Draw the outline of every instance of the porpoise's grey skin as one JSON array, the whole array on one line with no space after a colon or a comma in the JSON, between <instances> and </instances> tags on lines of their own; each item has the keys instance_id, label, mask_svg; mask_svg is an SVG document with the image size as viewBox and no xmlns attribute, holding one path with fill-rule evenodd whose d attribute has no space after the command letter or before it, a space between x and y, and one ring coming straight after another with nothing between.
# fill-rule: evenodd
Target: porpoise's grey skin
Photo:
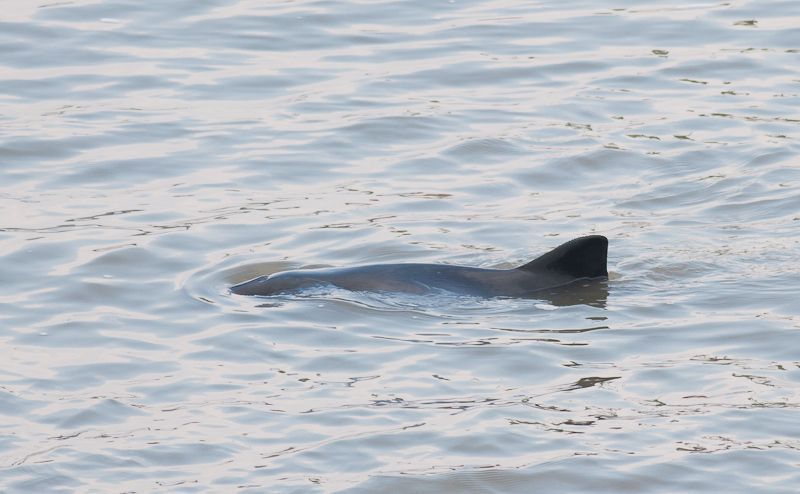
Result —
<instances>
[{"instance_id":1,"label":"porpoise's grey skin","mask_svg":"<svg viewBox=\"0 0 800 494\"><path fill-rule=\"evenodd\" d=\"M329 285L353 291L382 292L395 292L423 294L436 290L481 297L525 297L547 289L563 286L578 280L607 277L607 257L608 241L605 236L591 235L569 241L525 265L511 269L490 269L434 264L381 264L352 267L297 270L280 272L261 277L230 287L233 294L264 296L292 293L311 287Z\"/></svg>"}]
</instances>

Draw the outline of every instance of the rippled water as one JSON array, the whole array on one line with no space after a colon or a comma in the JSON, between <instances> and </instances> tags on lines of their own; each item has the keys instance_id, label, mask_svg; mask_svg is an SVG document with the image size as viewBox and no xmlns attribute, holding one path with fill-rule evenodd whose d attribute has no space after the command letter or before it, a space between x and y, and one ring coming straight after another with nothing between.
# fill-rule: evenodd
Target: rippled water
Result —
<instances>
[{"instance_id":1,"label":"rippled water","mask_svg":"<svg viewBox=\"0 0 800 494\"><path fill-rule=\"evenodd\" d=\"M352 1L177 1L165 2L7 0L0 31L0 492L228 492L796 492L800 479L800 262L800 131L800 3L793 1L666 2ZM307 266L430 261L492 268L518 265L571 238L591 233L609 236L611 279L596 303L336 292L264 299L230 296L226 287L261 273Z\"/></svg>"}]
</instances>

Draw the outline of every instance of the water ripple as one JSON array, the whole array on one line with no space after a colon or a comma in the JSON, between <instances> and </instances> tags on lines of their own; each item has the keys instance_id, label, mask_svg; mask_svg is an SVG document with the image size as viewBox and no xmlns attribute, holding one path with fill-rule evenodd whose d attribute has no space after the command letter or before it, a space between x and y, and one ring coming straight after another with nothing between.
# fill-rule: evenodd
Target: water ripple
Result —
<instances>
[{"instance_id":1,"label":"water ripple","mask_svg":"<svg viewBox=\"0 0 800 494\"><path fill-rule=\"evenodd\" d=\"M793 492L798 482L798 285L798 68L800 3L780 0L689 4L573 1L535 4L495 0L330 2L180 1L162 5L103 0L45 3L9 2L0 25L0 316L4 363L0 371L0 488L1 492L277 490L284 492L529 492L531 487L568 492ZM570 238L590 232L610 237L610 280L603 287L527 300L355 293L337 289L261 300L232 296L227 287L259 274L311 266L422 262L509 268L523 263Z\"/></svg>"}]
</instances>

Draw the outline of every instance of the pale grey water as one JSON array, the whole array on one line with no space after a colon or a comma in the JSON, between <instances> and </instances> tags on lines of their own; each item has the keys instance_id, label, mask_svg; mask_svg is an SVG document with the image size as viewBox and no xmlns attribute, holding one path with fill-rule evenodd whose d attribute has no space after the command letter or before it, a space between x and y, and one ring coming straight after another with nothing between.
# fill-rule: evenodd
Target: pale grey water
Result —
<instances>
[{"instance_id":1,"label":"pale grey water","mask_svg":"<svg viewBox=\"0 0 800 494\"><path fill-rule=\"evenodd\" d=\"M356 1L346 2L171 1L165 2L5 0L0 30L0 492L53 492L796 492L800 481L800 192L800 1L663 2ZM567 239L592 232L609 236L612 279L596 304L321 292L268 300L229 296L225 287L257 274L302 266L395 262L433 262L508 267L530 259Z\"/></svg>"}]
</instances>

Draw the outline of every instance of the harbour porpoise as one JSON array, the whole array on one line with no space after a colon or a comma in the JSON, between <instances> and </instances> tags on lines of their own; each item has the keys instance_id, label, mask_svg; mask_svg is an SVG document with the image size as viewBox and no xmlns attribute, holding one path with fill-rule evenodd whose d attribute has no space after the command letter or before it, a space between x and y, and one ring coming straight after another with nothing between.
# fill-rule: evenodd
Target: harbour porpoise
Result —
<instances>
[{"instance_id":1,"label":"harbour porpoise","mask_svg":"<svg viewBox=\"0 0 800 494\"><path fill-rule=\"evenodd\" d=\"M395 292L423 294L438 290L459 294L484 297L526 297L548 289L562 287L578 280L608 277L607 261L608 239L598 234L578 238L565 243L528 263L513 269L492 269L436 264L380 264L338 268L307 269L278 272L270 275L258 277L231 287L230 291L235 294L261 296L294 293L306 288L329 285L352 291L383 292Z\"/></svg>"}]
</instances>

